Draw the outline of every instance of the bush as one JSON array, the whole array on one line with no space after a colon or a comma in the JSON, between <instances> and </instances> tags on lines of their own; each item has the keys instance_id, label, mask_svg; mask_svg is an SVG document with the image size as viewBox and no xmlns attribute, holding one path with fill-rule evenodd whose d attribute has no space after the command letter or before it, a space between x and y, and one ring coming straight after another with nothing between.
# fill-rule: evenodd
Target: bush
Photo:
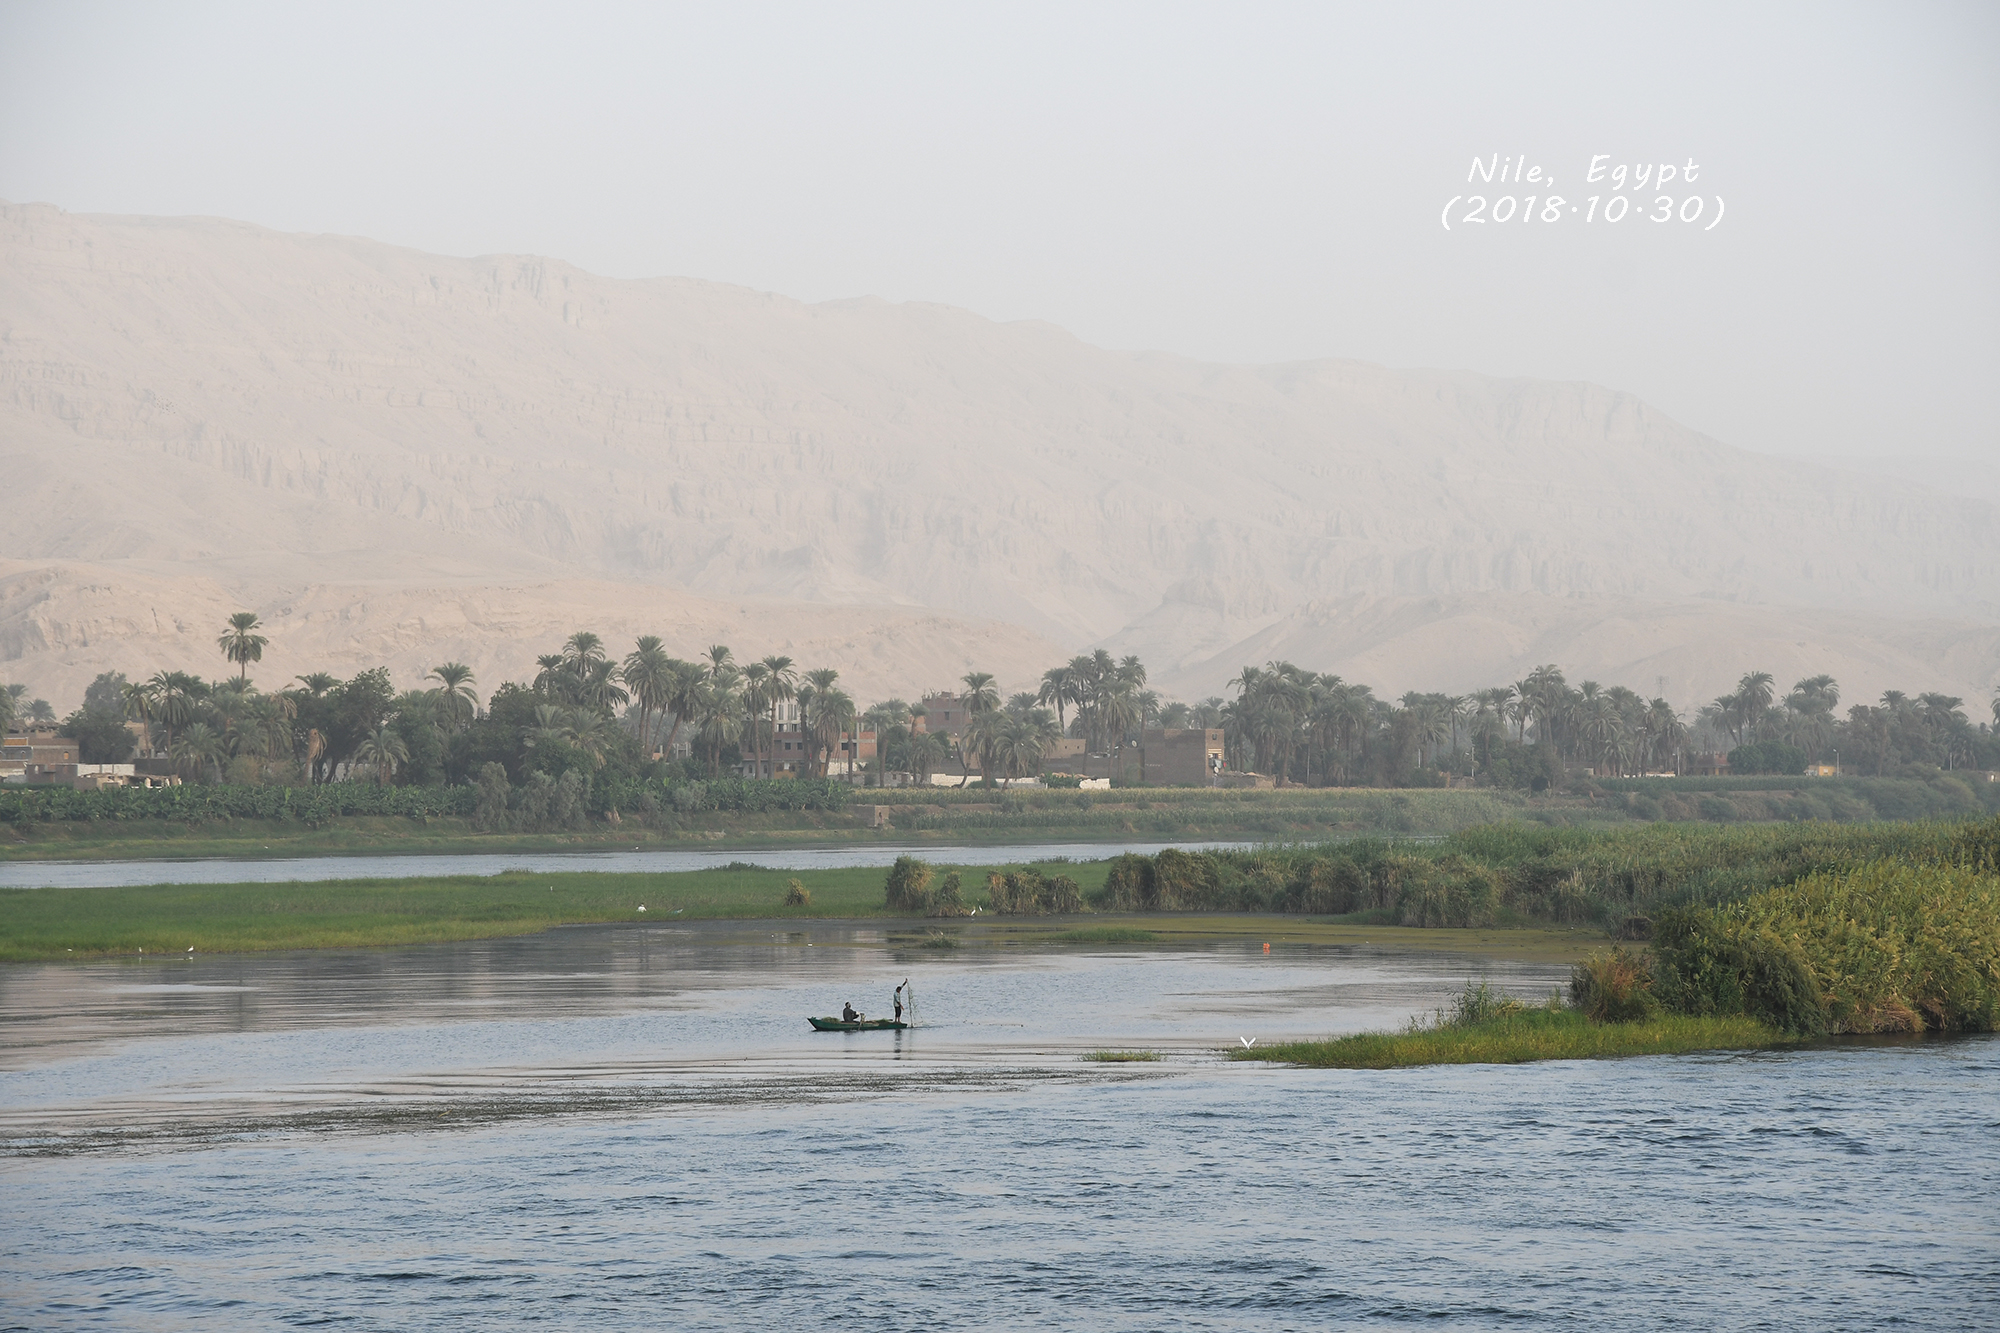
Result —
<instances>
[{"instance_id":1,"label":"bush","mask_svg":"<svg viewBox=\"0 0 2000 1333\"><path fill-rule=\"evenodd\" d=\"M1570 1003L1594 1023L1620 1023L1641 1021L1653 1011L1652 979L1643 957L1614 946L1609 952L1591 956L1572 968L1570 987Z\"/></svg>"},{"instance_id":2,"label":"bush","mask_svg":"<svg viewBox=\"0 0 2000 1333\"><path fill-rule=\"evenodd\" d=\"M1154 865L1153 859L1134 853L1124 853L1112 861L1098 900L1099 904L1116 910L1131 911L1151 910L1155 906Z\"/></svg>"},{"instance_id":3,"label":"bush","mask_svg":"<svg viewBox=\"0 0 2000 1333\"><path fill-rule=\"evenodd\" d=\"M968 915L969 911L963 900L960 872L955 869L947 872L940 886L931 893L925 915L933 917L958 917Z\"/></svg>"},{"instance_id":4,"label":"bush","mask_svg":"<svg viewBox=\"0 0 2000 1333\"><path fill-rule=\"evenodd\" d=\"M787 888L782 905L786 907L809 907L811 902L811 893L798 878L792 878L787 881Z\"/></svg>"},{"instance_id":5,"label":"bush","mask_svg":"<svg viewBox=\"0 0 2000 1333\"><path fill-rule=\"evenodd\" d=\"M923 913L930 905L929 887L933 878L933 869L920 859L905 855L898 857L889 870L885 885L885 904L891 911Z\"/></svg>"},{"instance_id":6,"label":"bush","mask_svg":"<svg viewBox=\"0 0 2000 1333\"><path fill-rule=\"evenodd\" d=\"M1039 870L1030 867L1007 873L993 872L988 875L987 889L995 912L1002 915L1072 914L1086 910L1079 887L1075 881L1065 874L1046 879Z\"/></svg>"},{"instance_id":7,"label":"bush","mask_svg":"<svg viewBox=\"0 0 2000 1333\"><path fill-rule=\"evenodd\" d=\"M1788 1033L1814 1036L1827 1030L1825 1007L1816 981L1797 944L1761 928L1726 921L1714 910L1676 909L1663 913L1654 928L1655 992L1660 1001L1675 1010L1692 1015L1749 1015Z\"/></svg>"},{"instance_id":8,"label":"bush","mask_svg":"<svg viewBox=\"0 0 2000 1333\"><path fill-rule=\"evenodd\" d=\"M1784 775L1797 775L1803 772L1808 756L1799 748L1779 742L1767 741L1741 745L1729 752L1728 760L1732 774L1755 775L1763 774Z\"/></svg>"}]
</instances>

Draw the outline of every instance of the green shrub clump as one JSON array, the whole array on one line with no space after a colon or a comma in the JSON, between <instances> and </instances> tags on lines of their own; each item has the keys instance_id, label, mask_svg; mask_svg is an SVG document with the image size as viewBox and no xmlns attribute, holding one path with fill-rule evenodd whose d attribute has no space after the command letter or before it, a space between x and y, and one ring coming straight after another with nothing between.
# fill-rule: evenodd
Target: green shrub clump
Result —
<instances>
[{"instance_id":1,"label":"green shrub clump","mask_svg":"<svg viewBox=\"0 0 2000 1333\"><path fill-rule=\"evenodd\" d=\"M990 873L986 884L994 912L1001 915L1024 915L1073 914L1087 910L1077 882L1067 875L1044 877L1039 871L1031 867L1017 871Z\"/></svg>"},{"instance_id":2,"label":"green shrub clump","mask_svg":"<svg viewBox=\"0 0 2000 1333\"><path fill-rule=\"evenodd\" d=\"M1796 1032L1992 1031L2000 1027L2000 878L1969 865L1879 861L1839 871L1815 873L1726 907L1668 915L1655 932L1656 968L1663 997L1687 1013L1749 1013Z\"/></svg>"},{"instance_id":3,"label":"green shrub clump","mask_svg":"<svg viewBox=\"0 0 2000 1333\"><path fill-rule=\"evenodd\" d=\"M1655 1009L1651 976L1643 956L1615 946L1607 953L1596 955L1577 965L1572 971L1569 1002L1593 1023L1637 1022L1645 1018Z\"/></svg>"},{"instance_id":4,"label":"green shrub clump","mask_svg":"<svg viewBox=\"0 0 2000 1333\"><path fill-rule=\"evenodd\" d=\"M919 913L926 911L930 904L929 888L934 876L932 868L925 862L917 858L906 855L897 858L888 872L885 887L885 904L889 910L902 912Z\"/></svg>"}]
</instances>

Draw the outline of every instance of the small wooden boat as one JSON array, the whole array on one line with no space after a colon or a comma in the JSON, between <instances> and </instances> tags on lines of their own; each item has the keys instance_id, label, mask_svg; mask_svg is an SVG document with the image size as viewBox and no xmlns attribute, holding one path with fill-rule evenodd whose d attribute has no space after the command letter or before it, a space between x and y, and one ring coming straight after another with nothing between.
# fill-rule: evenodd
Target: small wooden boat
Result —
<instances>
[{"instance_id":1,"label":"small wooden boat","mask_svg":"<svg viewBox=\"0 0 2000 1333\"><path fill-rule=\"evenodd\" d=\"M904 1030L910 1028L912 1024L889 1019L866 1019L851 1021L833 1017L810 1017L808 1021L815 1031L844 1031Z\"/></svg>"}]
</instances>

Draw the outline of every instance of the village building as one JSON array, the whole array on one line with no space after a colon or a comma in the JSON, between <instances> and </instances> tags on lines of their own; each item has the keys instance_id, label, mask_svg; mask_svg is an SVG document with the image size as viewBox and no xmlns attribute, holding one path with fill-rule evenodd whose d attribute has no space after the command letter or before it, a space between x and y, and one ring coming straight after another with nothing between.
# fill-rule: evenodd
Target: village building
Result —
<instances>
[{"instance_id":1,"label":"village building","mask_svg":"<svg viewBox=\"0 0 2000 1333\"><path fill-rule=\"evenodd\" d=\"M1219 728L1200 729L1151 729L1142 733L1143 774L1146 784L1165 786L1213 786L1225 767L1224 731Z\"/></svg>"}]
</instances>

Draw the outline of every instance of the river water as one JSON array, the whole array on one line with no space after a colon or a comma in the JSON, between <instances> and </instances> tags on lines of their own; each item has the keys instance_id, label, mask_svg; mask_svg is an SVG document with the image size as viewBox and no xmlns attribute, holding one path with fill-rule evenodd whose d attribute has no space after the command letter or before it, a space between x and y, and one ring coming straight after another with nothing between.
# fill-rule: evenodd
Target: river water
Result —
<instances>
[{"instance_id":1,"label":"river water","mask_svg":"<svg viewBox=\"0 0 2000 1333\"><path fill-rule=\"evenodd\" d=\"M1854 1042L1789 1053L1377 1072L1302 1071L1219 1060L1220 1047L1396 1024L1479 974L1524 997L1546 995L1560 968L1354 946L1008 946L970 926L954 951L879 928L721 923L570 928L528 938L410 949L0 967L0 1327L254 1329L318 1322L368 1329L660 1328L1317 1329L1326 1327L1969 1328L2000 1324L2000 1041ZM908 1033L813 1034L802 1019L849 1001L875 1012L908 977L921 1026ZM1158 1063L1101 1065L1079 1058L1097 1047L1158 1051Z\"/></svg>"},{"instance_id":2,"label":"river water","mask_svg":"<svg viewBox=\"0 0 2000 1333\"><path fill-rule=\"evenodd\" d=\"M705 851L637 849L586 853L496 853L302 857L298 858L100 861L31 861L0 864L0 888L118 887L160 884L271 883L461 875L492 876L511 870L558 872L670 873L711 869L737 861L780 870L820 870L854 867L886 867L905 854L960 866L1006 865L1057 860L1098 860L1129 852L1151 855L1165 849L1249 849L1261 843L1210 840L1198 842L1111 842L1004 845L870 845L790 849Z\"/></svg>"}]
</instances>

